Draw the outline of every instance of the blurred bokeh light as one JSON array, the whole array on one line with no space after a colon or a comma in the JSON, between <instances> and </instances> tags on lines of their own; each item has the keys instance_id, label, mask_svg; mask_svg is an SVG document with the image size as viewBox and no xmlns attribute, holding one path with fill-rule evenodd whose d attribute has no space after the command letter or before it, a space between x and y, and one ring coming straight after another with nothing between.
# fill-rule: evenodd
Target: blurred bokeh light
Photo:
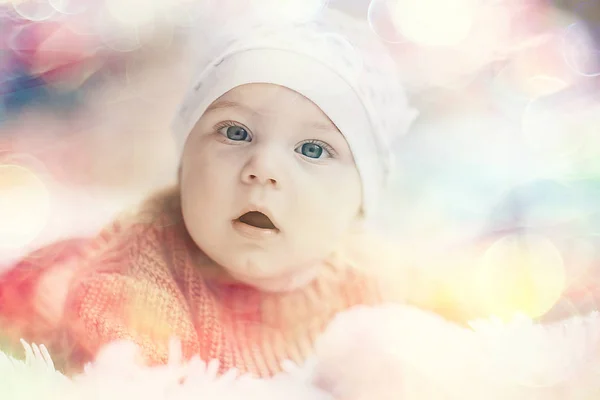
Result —
<instances>
[{"instance_id":1,"label":"blurred bokeh light","mask_svg":"<svg viewBox=\"0 0 600 400\"><path fill-rule=\"evenodd\" d=\"M540 317L553 308L565 289L566 274L563 260L559 251L550 240L540 236L514 235L507 235L494 242L486 251L478 267L477 276L478 288L486 314L495 316L507 320L512 320L516 309L532 318Z\"/></svg>"},{"instance_id":2,"label":"blurred bokeh light","mask_svg":"<svg viewBox=\"0 0 600 400\"><path fill-rule=\"evenodd\" d=\"M0 221L0 248L17 248L26 246L37 237L48 221L50 208L49 193L42 181L32 171L17 165L0 165Z\"/></svg>"}]
</instances>

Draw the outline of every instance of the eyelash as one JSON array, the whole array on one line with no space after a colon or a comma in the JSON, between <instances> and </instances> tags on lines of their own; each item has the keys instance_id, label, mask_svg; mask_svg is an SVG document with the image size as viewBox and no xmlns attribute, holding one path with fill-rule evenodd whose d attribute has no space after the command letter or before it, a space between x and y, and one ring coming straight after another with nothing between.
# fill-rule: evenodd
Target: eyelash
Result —
<instances>
[{"instance_id":1,"label":"eyelash","mask_svg":"<svg viewBox=\"0 0 600 400\"><path fill-rule=\"evenodd\" d=\"M240 127L246 130L250 138L251 141L252 139L252 135L250 130L244 125L240 123L232 121L224 121L218 124L213 128L216 133L222 136L223 136L220 132L221 129L231 127ZM224 139L229 141L226 136Z\"/></svg>"},{"instance_id":2,"label":"eyelash","mask_svg":"<svg viewBox=\"0 0 600 400\"><path fill-rule=\"evenodd\" d=\"M240 127L246 130L250 138L250 141L252 141L252 135L250 130L244 125L240 123L228 120L230 121L224 121L218 124L213 128L217 134L222 135L220 132L221 129L231 127ZM333 147L327 143L319 140L313 139L309 139L311 140L306 140L300 143L300 145L307 144L307 143L311 144L315 144L320 146L324 148L330 155L333 158L337 157L337 153ZM223 139L229 141L225 136Z\"/></svg>"},{"instance_id":3,"label":"eyelash","mask_svg":"<svg viewBox=\"0 0 600 400\"><path fill-rule=\"evenodd\" d=\"M337 155L337 153L332 146L322 141L314 139L310 139L300 143L300 145L307 144L314 144L318 145L322 147L329 153L332 158L335 158Z\"/></svg>"}]
</instances>

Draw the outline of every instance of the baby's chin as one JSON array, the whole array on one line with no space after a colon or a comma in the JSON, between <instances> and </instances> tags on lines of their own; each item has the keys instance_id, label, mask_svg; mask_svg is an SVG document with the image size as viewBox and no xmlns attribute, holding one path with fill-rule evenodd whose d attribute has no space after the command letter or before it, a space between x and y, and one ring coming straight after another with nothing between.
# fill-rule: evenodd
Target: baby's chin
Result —
<instances>
[{"instance_id":1,"label":"baby's chin","mask_svg":"<svg viewBox=\"0 0 600 400\"><path fill-rule=\"evenodd\" d=\"M275 293L280 292L289 292L306 286L316 278L316 268L309 268L305 270L288 273L275 276L267 274L256 274L248 275L231 271L228 272L236 281L248 285L265 292L271 292Z\"/></svg>"}]
</instances>

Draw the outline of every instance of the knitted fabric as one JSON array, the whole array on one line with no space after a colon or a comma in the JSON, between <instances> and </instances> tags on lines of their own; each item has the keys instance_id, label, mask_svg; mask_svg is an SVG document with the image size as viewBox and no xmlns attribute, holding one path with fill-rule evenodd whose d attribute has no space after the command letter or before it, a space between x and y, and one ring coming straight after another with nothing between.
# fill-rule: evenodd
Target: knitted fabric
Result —
<instances>
[{"instance_id":1,"label":"knitted fabric","mask_svg":"<svg viewBox=\"0 0 600 400\"><path fill-rule=\"evenodd\" d=\"M196 248L183 228L183 221L165 215L177 215L169 211L159 218L149 217L146 223L144 213L138 215L138 221L116 230L113 238L91 258L75 279L66 305L64 325L68 331L69 340L85 353L82 361L87 361L109 342L124 339L131 340L139 345L146 362L156 364L167 362L170 338L180 339L185 357L198 355L204 360L219 359L222 371L232 368L261 377L271 376L280 371L281 362L288 359L300 363L311 355L315 339L336 313L358 304L374 304L380 301L376 283L351 268L333 263L324 263L319 276L305 287L286 293L265 293L233 281Z\"/></svg>"}]
</instances>

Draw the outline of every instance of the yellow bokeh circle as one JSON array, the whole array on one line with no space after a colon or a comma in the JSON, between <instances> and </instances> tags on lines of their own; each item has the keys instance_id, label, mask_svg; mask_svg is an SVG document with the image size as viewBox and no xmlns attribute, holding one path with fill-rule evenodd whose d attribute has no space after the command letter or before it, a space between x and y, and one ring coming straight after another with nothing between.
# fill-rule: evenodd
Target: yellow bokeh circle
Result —
<instances>
[{"instance_id":1,"label":"yellow bokeh circle","mask_svg":"<svg viewBox=\"0 0 600 400\"><path fill-rule=\"evenodd\" d=\"M524 314L531 318L537 318L548 312L560 298L565 288L566 280L566 273L562 256L554 244L547 238L535 235L511 234L501 238L491 245L484 254L479 265L477 273L477 287L484 311L490 316L495 316L505 320L510 320L517 314Z\"/></svg>"},{"instance_id":2,"label":"yellow bokeh circle","mask_svg":"<svg viewBox=\"0 0 600 400\"><path fill-rule=\"evenodd\" d=\"M44 183L30 170L21 166L9 164L0 164L0 249L17 249L29 245L40 233L48 223L50 208L50 195Z\"/></svg>"}]
</instances>

